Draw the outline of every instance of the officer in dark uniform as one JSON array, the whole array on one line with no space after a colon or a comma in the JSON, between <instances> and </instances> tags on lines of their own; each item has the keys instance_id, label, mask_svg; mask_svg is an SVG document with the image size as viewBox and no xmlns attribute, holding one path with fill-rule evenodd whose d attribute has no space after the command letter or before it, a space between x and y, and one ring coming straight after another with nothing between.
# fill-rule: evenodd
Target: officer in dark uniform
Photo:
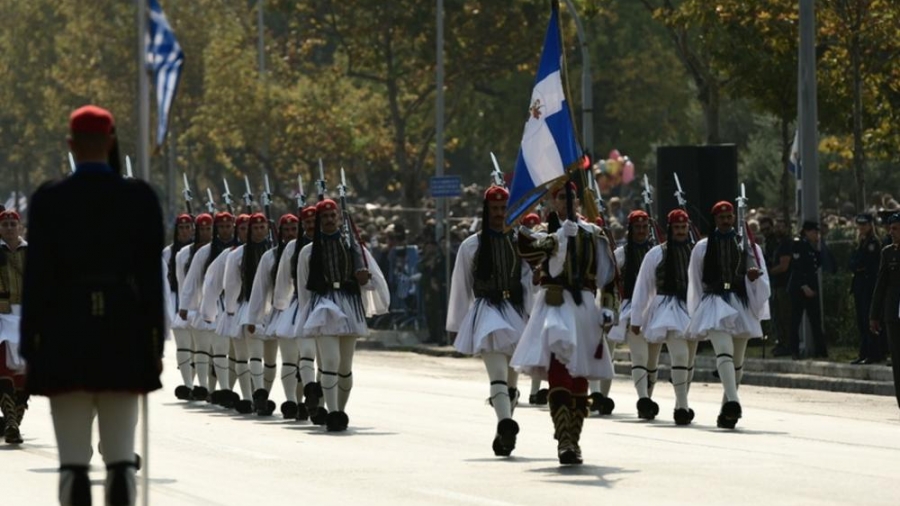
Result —
<instances>
[{"instance_id":1,"label":"officer in dark uniform","mask_svg":"<svg viewBox=\"0 0 900 506\"><path fill-rule=\"evenodd\" d=\"M822 261L820 247L819 226L816 221L805 221L802 226L800 236L794 239L792 247L791 273L788 285L788 291L791 297L792 314L791 325L791 353L794 360L799 359L800 329L804 313L808 316L812 328L814 343L814 349L810 351L809 355L818 358L827 358L827 352L822 323L818 274Z\"/></svg>"},{"instance_id":2,"label":"officer in dark uniform","mask_svg":"<svg viewBox=\"0 0 900 506\"><path fill-rule=\"evenodd\" d=\"M858 358L850 363L855 364L867 364L881 362L884 358L884 350L881 337L871 332L869 328L869 315L881 253L882 245L876 233L872 214L860 214L855 219L858 229L858 240L857 247L850 258L850 269L853 274L852 285L852 293L855 301L857 322L860 338L860 345Z\"/></svg>"},{"instance_id":3,"label":"officer in dark uniform","mask_svg":"<svg viewBox=\"0 0 900 506\"><path fill-rule=\"evenodd\" d=\"M28 366L27 389L34 395L49 396L60 461L59 496L62 505L91 505L89 468L93 419L97 416L106 467L106 505L129 506L135 503L135 465L134 440L140 394L159 389L164 332L163 274L160 258L164 236L161 209L155 193L144 181L123 178L116 168L114 121L108 110L86 105L70 114L68 143L76 162L76 172L64 180L43 184L33 196L29 208L29 245L24 283L21 325L21 353ZM71 218L94 220L101 225L90 227L72 227Z\"/></svg>"},{"instance_id":4,"label":"officer in dark uniform","mask_svg":"<svg viewBox=\"0 0 900 506\"><path fill-rule=\"evenodd\" d=\"M870 328L873 333L879 333L884 328L892 357L892 366L895 389L898 405L900 407L900 313L900 267L900 212L889 217L887 221L892 244L883 248L875 288L873 294L870 312Z\"/></svg>"}]
</instances>

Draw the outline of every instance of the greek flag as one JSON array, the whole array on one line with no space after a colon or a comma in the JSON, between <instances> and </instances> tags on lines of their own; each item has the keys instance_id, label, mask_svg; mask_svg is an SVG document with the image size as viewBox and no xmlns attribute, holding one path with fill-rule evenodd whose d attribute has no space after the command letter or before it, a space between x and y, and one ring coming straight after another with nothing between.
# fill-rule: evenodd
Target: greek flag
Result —
<instances>
[{"instance_id":1,"label":"greek flag","mask_svg":"<svg viewBox=\"0 0 900 506\"><path fill-rule=\"evenodd\" d=\"M180 78L184 58L184 54L167 19L164 14L158 0L149 0L149 21L146 39L146 67L153 72L155 83L158 108L158 123L156 141L158 146L163 144L166 135L169 112L172 105Z\"/></svg>"},{"instance_id":2,"label":"greek flag","mask_svg":"<svg viewBox=\"0 0 900 506\"><path fill-rule=\"evenodd\" d=\"M789 156L788 171L796 176L799 181L801 176L800 169L799 136L799 130L797 128L790 151Z\"/></svg>"},{"instance_id":3,"label":"greek flag","mask_svg":"<svg viewBox=\"0 0 900 506\"><path fill-rule=\"evenodd\" d=\"M582 152L576 140L574 127L563 87L561 66L562 50L558 19L558 8L555 1L546 34L541 58L533 90L527 119L515 168L506 215L506 225L511 226L538 203L555 183L561 183L568 170L580 161Z\"/></svg>"}]
</instances>

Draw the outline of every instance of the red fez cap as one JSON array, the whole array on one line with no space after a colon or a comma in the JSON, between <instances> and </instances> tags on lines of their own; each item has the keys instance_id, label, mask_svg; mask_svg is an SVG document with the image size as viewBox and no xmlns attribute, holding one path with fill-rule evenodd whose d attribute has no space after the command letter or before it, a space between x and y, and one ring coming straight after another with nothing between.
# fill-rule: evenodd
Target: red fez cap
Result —
<instances>
[{"instance_id":1,"label":"red fez cap","mask_svg":"<svg viewBox=\"0 0 900 506\"><path fill-rule=\"evenodd\" d=\"M229 222L229 223L234 221L234 217L231 213L227 212L220 212L216 213L214 221L216 224L225 222Z\"/></svg>"},{"instance_id":2,"label":"red fez cap","mask_svg":"<svg viewBox=\"0 0 900 506\"><path fill-rule=\"evenodd\" d=\"M280 219L279 220L279 227L287 223L299 223L299 219L294 215L289 213L282 215Z\"/></svg>"},{"instance_id":3,"label":"red fez cap","mask_svg":"<svg viewBox=\"0 0 900 506\"><path fill-rule=\"evenodd\" d=\"M541 223L541 219L539 215L535 213L529 213L522 218L522 225L528 227L532 227L537 225Z\"/></svg>"},{"instance_id":4,"label":"red fez cap","mask_svg":"<svg viewBox=\"0 0 900 506\"><path fill-rule=\"evenodd\" d=\"M177 216L176 221L176 225L193 223L193 218L191 215L187 214L181 214Z\"/></svg>"},{"instance_id":5,"label":"red fez cap","mask_svg":"<svg viewBox=\"0 0 900 506\"><path fill-rule=\"evenodd\" d=\"M264 214L260 213L255 213L250 216L249 220L251 224L266 223L267 221L266 217Z\"/></svg>"},{"instance_id":6,"label":"red fez cap","mask_svg":"<svg viewBox=\"0 0 900 506\"><path fill-rule=\"evenodd\" d=\"M87 105L73 111L70 116L69 123L70 133L78 132L85 133L110 134L114 125L114 120L112 114L105 109L92 105Z\"/></svg>"},{"instance_id":7,"label":"red fez cap","mask_svg":"<svg viewBox=\"0 0 900 506\"><path fill-rule=\"evenodd\" d=\"M10 209L2 212L0 212L0 221L10 220L21 221L20 214L14 210Z\"/></svg>"},{"instance_id":8,"label":"red fez cap","mask_svg":"<svg viewBox=\"0 0 900 506\"><path fill-rule=\"evenodd\" d=\"M198 226L203 225L212 225L213 221L213 217L207 213L199 214L196 219L196 223Z\"/></svg>"},{"instance_id":9,"label":"red fez cap","mask_svg":"<svg viewBox=\"0 0 900 506\"><path fill-rule=\"evenodd\" d=\"M715 216L722 213L726 212L733 213L734 209L733 205L727 201L720 201L713 206L712 211L712 215Z\"/></svg>"},{"instance_id":10,"label":"red fez cap","mask_svg":"<svg viewBox=\"0 0 900 506\"><path fill-rule=\"evenodd\" d=\"M674 209L667 214L667 220L669 224L682 223L688 223L689 219L688 214L684 210L680 209Z\"/></svg>"},{"instance_id":11,"label":"red fez cap","mask_svg":"<svg viewBox=\"0 0 900 506\"><path fill-rule=\"evenodd\" d=\"M246 214L241 214L237 217L236 221L236 225L239 226L243 224L248 223L250 220L250 215Z\"/></svg>"},{"instance_id":12,"label":"red fez cap","mask_svg":"<svg viewBox=\"0 0 900 506\"><path fill-rule=\"evenodd\" d=\"M503 201L508 200L509 196L509 192L504 188L500 186L492 186L486 190L484 194L484 201Z\"/></svg>"},{"instance_id":13,"label":"red fez cap","mask_svg":"<svg viewBox=\"0 0 900 506\"><path fill-rule=\"evenodd\" d=\"M605 227L605 221L603 217L601 216L597 216L595 219L595 224L600 227Z\"/></svg>"},{"instance_id":14,"label":"red fez cap","mask_svg":"<svg viewBox=\"0 0 900 506\"><path fill-rule=\"evenodd\" d=\"M642 210L634 210L627 216L627 220L629 224L649 222L649 218L648 214Z\"/></svg>"},{"instance_id":15,"label":"red fez cap","mask_svg":"<svg viewBox=\"0 0 900 506\"><path fill-rule=\"evenodd\" d=\"M337 210L337 205L334 200L329 199L325 199L318 202L315 207L317 212L335 210Z\"/></svg>"},{"instance_id":16,"label":"red fez cap","mask_svg":"<svg viewBox=\"0 0 900 506\"><path fill-rule=\"evenodd\" d=\"M561 186L553 191L552 193L552 197L555 198L559 192L564 190L566 186L567 186L572 189L573 192L577 193L577 186L573 181L569 181L566 185Z\"/></svg>"},{"instance_id":17,"label":"red fez cap","mask_svg":"<svg viewBox=\"0 0 900 506\"><path fill-rule=\"evenodd\" d=\"M300 213L300 218L302 219L315 218L316 214L316 206L311 205L302 209Z\"/></svg>"}]
</instances>

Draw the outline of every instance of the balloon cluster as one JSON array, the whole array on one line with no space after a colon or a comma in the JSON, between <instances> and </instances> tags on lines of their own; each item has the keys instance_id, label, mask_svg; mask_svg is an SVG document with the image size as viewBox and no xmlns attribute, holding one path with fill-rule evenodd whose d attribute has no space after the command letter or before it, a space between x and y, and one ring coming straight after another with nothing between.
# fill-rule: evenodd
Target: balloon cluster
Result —
<instances>
[{"instance_id":1,"label":"balloon cluster","mask_svg":"<svg viewBox=\"0 0 900 506\"><path fill-rule=\"evenodd\" d=\"M635 179L635 166L628 156L624 156L616 149L612 149L609 154L607 159L597 161L594 166L594 171L598 178L600 189L602 193L607 193L614 188L624 184L628 184Z\"/></svg>"}]
</instances>

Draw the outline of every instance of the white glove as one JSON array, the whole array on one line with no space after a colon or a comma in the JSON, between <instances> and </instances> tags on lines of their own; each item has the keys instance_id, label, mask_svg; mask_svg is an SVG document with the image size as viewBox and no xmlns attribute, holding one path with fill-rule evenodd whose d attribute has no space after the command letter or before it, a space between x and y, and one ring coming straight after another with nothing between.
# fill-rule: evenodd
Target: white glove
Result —
<instances>
[{"instance_id":1,"label":"white glove","mask_svg":"<svg viewBox=\"0 0 900 506\"><path fill-rule=\"evenodd\" d=\"M578 230L578 224L570 220L565 220L562 224L563 233L565 237L573 237L577 236Z\"/></svg>"}]
</instances>

